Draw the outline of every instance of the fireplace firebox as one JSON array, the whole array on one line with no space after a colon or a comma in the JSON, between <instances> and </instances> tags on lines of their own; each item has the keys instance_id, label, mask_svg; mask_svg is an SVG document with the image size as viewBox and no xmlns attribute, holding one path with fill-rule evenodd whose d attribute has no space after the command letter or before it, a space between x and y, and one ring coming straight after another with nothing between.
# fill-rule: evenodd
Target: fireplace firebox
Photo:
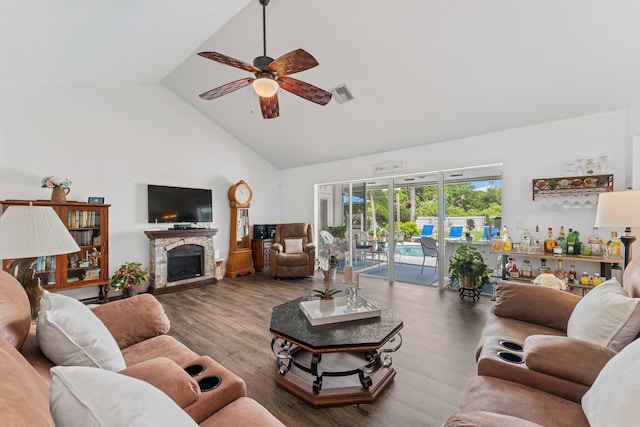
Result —
<instances>
[{"instance_id":1,"label":"fireplace firebox","mask_svg":"<svg viewBox=\"0 0 640 427\"><path fill-rule=\"evenodd\" d=\"M197 245L188 244L179 246L167 252L167 282L173 282L203 276L204 266L204 247Z\"/></svg>"}]
</instances>

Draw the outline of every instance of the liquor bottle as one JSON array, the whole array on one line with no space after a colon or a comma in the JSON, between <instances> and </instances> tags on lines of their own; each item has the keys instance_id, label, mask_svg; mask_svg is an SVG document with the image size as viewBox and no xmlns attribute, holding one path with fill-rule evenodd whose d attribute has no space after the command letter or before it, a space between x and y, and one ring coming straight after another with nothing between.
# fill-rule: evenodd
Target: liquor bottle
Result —
<instances>
[{"instance_id":1,"label":"liquor bottle","mask_svg":"<svg viewBox=\"0 0 640 427\"><path fill-rule=\"evenodd\" d=\"M556 245L556 241L554 237L553 236L553 232L552 227L548 227L548 236L546 240L544 242L544 252L549 254L553 254L554 252L554 248Z\"/></svg>"},{"instance_id":2,"label":"liquor bottle","mask_svg":"<svg viewBox=\"0 0 640 427\"><path fill-rule=\"evenodd\" d=\"M504 226L503 229L502 242L503 240L503 251L506 252L510 252L512 249L512 244L508 233L508 229L507 226Z\"/></svg>"},{"instance_id":3,"label":"liquor bottle","mask_svg":"<svg viewBox=\"0 0 640 427\"><path fill-rule=\"evenodd\" d=\"M560 248L560 253L563 254L567 254L568 246L564 230L564 226L561 226L559 235L557 240L557 244ZM557 253L557 250L555 250L554 253Z\"/></svg>"},{"instance_id":4,"label":"liquor bottle","mask_svg":"<svg viewBox=\"0 0 640 427\"><path fill-rule=\"evenodd\" d=\"M600 237L597 233L597 227L593 227L593 232L588 238L588 243L590 247L591 245L591 255L596 256L602 256L603 254L602 245L602 241Z\"/></svg>"},{"instance_id":5,"label":"liquor bottle","mask_svg":"<svg viewBox=\"0 0 640 427\"><path fill-rule=\"evenodd\" d=\"M543 253L543 243L538 224L536 226L535 233L533 239L533 244L535 247L535 252L538 253Z\"/></svg>"},{"instance_id":6,"label":"liquor bottle","mask_svg":"<svg viewBox=\"0 0 640 427\"><path fill-rule=\"evenodd\" d=\"M515 260L513 260L511 265L511 269L509 272L510 277L516 278L520 276L519 272L516 265Z\"/></svg>"},{"instance_id":7,"label":"liquor bottle","mask_svg":"<svg viewBox=\"0 0 640 427\"><path fill-rule=\"evenodd\" d=\"M611 239L608 243L607 248L607 256L610 258L621 258L622 254L622 243L617 235L617 231L611 231Z\"/></svg>"},{"instance_id":8,"label":"liquor bottle","mask_svg":"<svg viewBox=\"0 0 640 427\"><path fill-rule=\"evenodd\" d=\"M577 273L574 265L571 265L569 272L568 279L570 284L576 284L577 278Z\"/></svg>"},{"instance_id":9,"label":"liquor bottle","mask_svg":"<svg viewBox=\"0 0 640 427\"><path fill-rule=\"evenodd\" d=\"M541 259L540 260L540 267L538 270L538 274L542 274L548 272L548 268L546 265L546 260L547 259L543 258Z\"/></svg>"},{"instance_id":10,"label":"liquor bottle","mask_svg":"<svg viewBox=\"0 0 640 427\"><path fill-rule=\"evenodd\" d=\"M529 249L532 245L532 236L528 229L525 228L521 235L521 241L522 251L528 253Z\"/></svg>"},{"instance_id":11,"label":"liquor bottle","mask_svg":"<svg viewBox=\"0 0 640 427\"><path fill-rule=\"evenodd\" d=\"M567 243L567 249L566 253L569 255L580 254L579 243L579 233L570 228L566 239Z\"/></svg>"},{"instance_id":12,"label":"liquor bottle","mask_svg":"<svg viewBox=\"0 0 640 427\"><path fill-rule=\"evenodd\" d=\"M558 267L556 271L554 273L556 277L566 282L567 280L567 273L563 268L562 264L562 260L558 260Z\"/></svg>"}]
</instances>

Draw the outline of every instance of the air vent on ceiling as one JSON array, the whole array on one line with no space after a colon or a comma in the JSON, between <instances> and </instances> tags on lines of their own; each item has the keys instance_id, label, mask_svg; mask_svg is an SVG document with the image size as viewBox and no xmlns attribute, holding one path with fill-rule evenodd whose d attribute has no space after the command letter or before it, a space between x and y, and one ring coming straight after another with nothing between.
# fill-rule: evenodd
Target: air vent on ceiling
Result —
<instances>
[{"instance_id":1,"label":"air vent on ceiling","mask_svg":"<svg viewBox=\"0 0 640 427\"><path fill-rule=\"evenodd\" d=\"M340 104L342 104L355 99L345 84L341 85L329 91L334 95L334 99Z\"/></svg>"}]
</instances>

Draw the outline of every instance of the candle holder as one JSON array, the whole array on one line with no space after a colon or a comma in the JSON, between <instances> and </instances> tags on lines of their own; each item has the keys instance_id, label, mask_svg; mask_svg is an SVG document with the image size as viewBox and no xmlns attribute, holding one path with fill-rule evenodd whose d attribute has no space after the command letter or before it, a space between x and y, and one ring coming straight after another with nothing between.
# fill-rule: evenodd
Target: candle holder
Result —
<instances>
[{"instance_id":1,"label":"candle holder","mask_svg":"<svg viewBox=\"0 0 640 427\"><path fill-rule=\"evenodd\" d=\"M345 310L347 312L351 312L355 311L356 307L356 292L352 286L350 282L347 282L347 286L345 290L345 294L347 302L347 306Z\"/></svg>"}]
</instances>

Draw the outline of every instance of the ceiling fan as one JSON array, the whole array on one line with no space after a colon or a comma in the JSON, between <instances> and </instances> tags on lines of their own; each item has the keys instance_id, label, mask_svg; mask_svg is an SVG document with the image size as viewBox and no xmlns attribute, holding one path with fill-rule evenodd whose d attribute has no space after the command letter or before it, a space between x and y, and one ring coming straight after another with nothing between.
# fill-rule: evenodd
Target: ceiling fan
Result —
<instances>
[{"instance_id":1,"label":"ceiling fan","mask_svg":"<svg viewBox=\"0 0 640 427\"><path fill-rule=\"evenodd\" d=\"M275 118L279 116L279 106L277 93L278 87L320 105L325 105L331 100L332 94L311 84L286 76L315 67L319 64L314 57L303 49L298 49L288 53L274 60L266 55L266 8L270 0L258 0L263 9L263 55L255 58L252 65L217 52L199 52L200 56L247 71L254 73L256 78L249 77L234 81L208 91L199 95L201 99L210 100L227 94L251 84L259 97L262 114L265 119Z\"/></svg>"}]
</instances>

